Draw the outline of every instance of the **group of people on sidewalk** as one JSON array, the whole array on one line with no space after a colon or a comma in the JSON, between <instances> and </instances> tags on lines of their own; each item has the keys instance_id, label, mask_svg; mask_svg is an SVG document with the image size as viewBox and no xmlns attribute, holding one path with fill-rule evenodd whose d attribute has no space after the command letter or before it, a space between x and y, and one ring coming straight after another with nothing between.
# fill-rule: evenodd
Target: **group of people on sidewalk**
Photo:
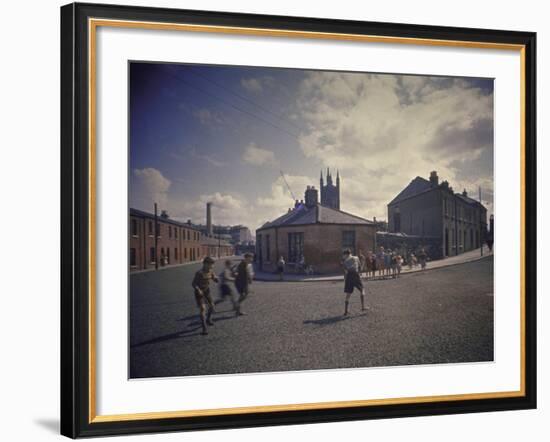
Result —
<instances>
[{"instance_id":1,"label":"group of people on sidewalk","mask_svg":"<svg viewBox=\"0 0 550 442\"><path fill-rule=\"evenodd\" d=\"M252 264L252 254L246 253L243 260L234 268L230 260L225 261L224 269L221 273L218 278L213 270L213 265L215 261L210 257L204 258L202 268L196 272L192 284L201 322L203 336L208 334L207 326L213 326L212 316L215 311L215 305L230 297L236 316L241 316L245 314L241 308L242 302L248 297L254 276ZM211 296L210 284L211 280L220 284L220 296L215 302ZM233 284L237 294L233 290Z\"/></svg>"},{"instance_id":2,"label":"group of people on sidewalk","mask_svg":"<svg viewBox=\"0 0 550 442\"><path fill-rule=\"evenodd\" d=\"M422 270L426 269L428 259L428 255L423 247L416 254L412 252L405 258L400 252L389 249L385 249L381 246L377 252L368 251L366 257L360 250L358 255L361 265L361 272L365 272L367 278L376 279L378 274L378 279L395 278L399 277L404 265L408 265L410 270L420 264Z\"/></svg>"}]
</instances>

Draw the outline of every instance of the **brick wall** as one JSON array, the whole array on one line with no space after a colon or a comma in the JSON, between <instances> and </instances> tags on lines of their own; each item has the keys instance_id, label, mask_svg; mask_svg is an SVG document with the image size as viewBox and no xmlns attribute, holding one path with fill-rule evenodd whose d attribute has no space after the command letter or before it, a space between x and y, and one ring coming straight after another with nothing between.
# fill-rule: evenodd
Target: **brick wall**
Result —
<instances>
[{"instance_id":1,"label":"brick wall","mask_svg":"<svg viewBox=\"0 0 550 442\"><path fill-rule=\"evenodd\" d=\"M130 271L134 271L155 268L155 262L158 261L159 267L167 265L175 265L202 259L202 255L200 232L184 224L158 218L158 239L157 249L155 254L154 217L130 215L129 236L129 263Z\"/></svg>"},{"instance_id":2,"label":"brick wall","mask_svg":"<svg viewBox=\"0 0 550 442\"><path fill-rule=\"evenodd\" d=\"M367 225L341 225L314 224L302 226L286 226L259 230L257 236L256 261L259 266L261 258L264 271L275 271L278 257L282 255L287 263L287 271L291 272L295 270L296 266L289 258L289 233L304 233L304 257L306 265L312 265L316 273L334 273L342 270L341 265L343 246L343 232L354 232L355 238L355 252L362 250L365 255L368 250L374 250L375 232L375 227ZM270 257L267 256L267 240L269 236L269 247Z\"/></svg>"}]
</instances>

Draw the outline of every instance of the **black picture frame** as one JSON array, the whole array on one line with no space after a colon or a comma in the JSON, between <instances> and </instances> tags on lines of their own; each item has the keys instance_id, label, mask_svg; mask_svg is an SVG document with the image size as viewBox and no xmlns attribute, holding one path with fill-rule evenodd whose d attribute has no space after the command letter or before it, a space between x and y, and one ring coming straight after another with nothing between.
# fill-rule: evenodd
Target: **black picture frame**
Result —
<instances>
[{"instance_id":1,"label":"black picture frame","mask_svg":"<svg viewBox=\"0 0 550 442\"><path fill-rule=\"evenodd\" d=\"M536 408L536 162L536 33L523 32L339 20L140 7L72 3L61 8L61 434L72 438L124 434L278 425L477 412ZM90 382L90 257L92 252L88 235L90 225L89 144L89 27L87 21L92 18L169 23L177 23L310 32L435 40L489 44L519 45L523 48L524 102L524 239L525 243L524 272L524 395L520 396L363 406L247 413L210 416L149 418L136 420L94 421L91 411Z\"/></svg>"}]
</instances>

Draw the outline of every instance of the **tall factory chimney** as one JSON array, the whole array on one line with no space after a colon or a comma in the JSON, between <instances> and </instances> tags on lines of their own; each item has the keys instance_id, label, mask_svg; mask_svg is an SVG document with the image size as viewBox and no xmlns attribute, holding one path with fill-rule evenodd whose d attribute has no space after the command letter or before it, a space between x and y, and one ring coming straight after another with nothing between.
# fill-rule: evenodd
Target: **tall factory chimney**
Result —
<instances>
[{"instance_id":1,"label":"tall factory chimney","mask_svg":"<svg viewBox=\"0 0 550 442\"><path fill-rule=\"evenodd\" d=\"M207 234L209 236L213 236L212 216L211 211L212 204L211 202L207 202L206 209L207 209L206 214Z\"/></svg>"}]
</instances>

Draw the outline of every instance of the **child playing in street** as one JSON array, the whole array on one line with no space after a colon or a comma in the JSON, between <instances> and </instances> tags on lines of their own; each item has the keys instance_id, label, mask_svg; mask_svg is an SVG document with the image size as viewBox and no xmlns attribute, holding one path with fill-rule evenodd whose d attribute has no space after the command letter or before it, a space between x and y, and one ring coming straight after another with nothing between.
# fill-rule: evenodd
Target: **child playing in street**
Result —
<instances>
[{"instance_id":1,"label":"child playing in street","mask_svg":"<svg viewBox=\"0 0 550 442\"><path fill-rule=\"evenodd\" d=\"M345 284L344 291L346 296L345 299L345 309L344 316L348 316L349 312L349 300L355 288L357 288L361 293L361 301L362 311L366 311L365 304L365 291L360 276L360 261L358 257L351 255L351 250L346 249L343 254L343 261L342 263L344 267L345 277Z\"/></svg>"},{"instance_id":2,"label":"child playing in street","mask_svg":"<svg viewBox=\"0 0 550 442\"><path fill-rule=\"evenodd\" d=\"M211 320L212 313L214 312L214 304L210 292L210 279L217 283L218 279L212 270L214 260L209 257L205 257L203 261L203 267L196 272L192 282L192 286L194 290L195 299L200 311L200 316L202 328L202 335L208 335L207 324L211 326L215 324Z\"/></svg>"},{"instance_id":3,"label":"child playing in street","mask_svg":"<svg viewBox=\"0 0 550 442\"><path fill-rule=\"evenodd\" d=\"M233 270L231 260L226 260L224 270L220 274L220 298L215 302L218 304L224 301L228 296L232 303L233 307L236 312L238 308L236 296L234 291L231 287L231 283L234 283L235 279L235 274Z\"/></svg>"}]
</instances>

